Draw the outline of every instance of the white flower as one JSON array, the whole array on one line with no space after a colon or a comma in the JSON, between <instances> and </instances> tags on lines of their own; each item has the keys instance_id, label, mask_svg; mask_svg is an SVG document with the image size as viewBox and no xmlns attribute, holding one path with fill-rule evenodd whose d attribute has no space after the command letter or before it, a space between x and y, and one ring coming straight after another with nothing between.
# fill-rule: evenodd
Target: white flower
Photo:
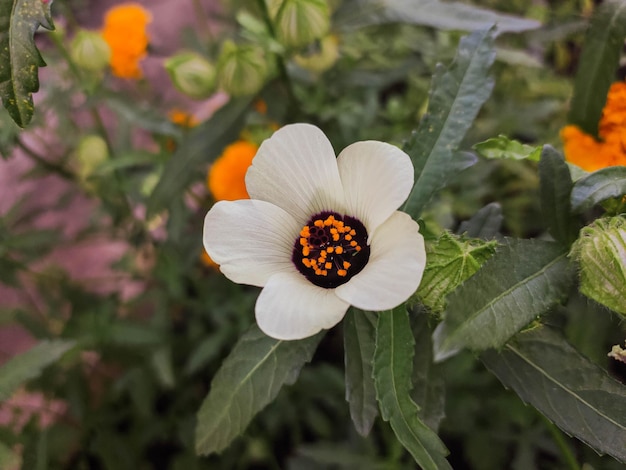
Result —
<instances>
[{"instance_id":1,"label":"white flower","mask_svg":"<svg viewBox=\"0 0 626 470\"><path fill-rule=\"evenodd\" d=\"M263 287L255 306L257 324L266 334L278 339L301 339L334 326L342 319L350 305L366 310L377 311L391 309L405 301L416 291L423 273L426 257L423 239L417 223L406 214L397 210L410 194L414 179L414 170L409 156L393 145L375 141L357 142L344 149L337 158L329 141L318 127L306 124L294 124L283 127L261 145L246 175L246 184L251 200L222 201L215 204L205 218L203 239L206 250L225 275L234 282Z\"/></svg>"}]
</instances>

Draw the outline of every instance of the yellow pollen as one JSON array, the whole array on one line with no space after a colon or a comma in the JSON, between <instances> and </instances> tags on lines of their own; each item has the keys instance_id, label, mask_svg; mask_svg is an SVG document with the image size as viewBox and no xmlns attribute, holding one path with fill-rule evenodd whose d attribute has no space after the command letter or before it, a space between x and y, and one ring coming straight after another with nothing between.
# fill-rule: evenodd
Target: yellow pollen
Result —
<instances>
[{"instance_id":1,"label":"yellow pollen","mask_svg":"<svg viewBox=\"0 0 626 470\"><path fill-rule=\"evenodd\" d=\"M343 268L347 270L351 265L352 264L346 261L344 261L343 264Z\"/></svg>"},{"instance_id":2,"label":"yellow pollen","mask_svg":"<svg viewBox=\"0 0 626 470\"><path fill-rule=\"evenodd\" d=\"M353 229L351 229L349 233L351 236L355 236L356 235L356 231Z\"/></svg>"},{"instance_id":3,"label":"yellow pollen","mask_svg":"<svg viewBox=\"0 0 626 470\"><path fill-rule=\"evenodd\" d=\"M343 269L339 269L337 272L338 275L342 277L345 277L347 275L347 271Z\"/></svg>"},{"instance_id":4,"label":"yellow pollen","mask_svg":"<svg viewBox=\"0 0 626 470\"><path fill-rule=\"evenodd\" d=\"M310 248L308 246L304 246L302 250L302 255L306 257L307 256L310 254Z\"/></svg>"},{"instance_id":5,"label":"yellow pollen","mask_svg":"<svg viewBox=\"0 0 626 470\"><path fill-rule=\"evenodd\" d=\"M319 257L317 261L321 264L325 262L325 258L323 257Z\"/></svg>"},{"instance_id":6,"label":"yellow pollen","mask_svg":"<svg viewBox=\"0 0 626 470\"><path fill-rule=\"evenodd\" d=\"M332 263L330 262L326 262L324 265L325 269L327 269L327 270L332 268Z\"/></svg>"},{"instance_id":7,"label":"yellow pollen","mask_svg":"<svg viewBox=\"0 0 626 470\"><path fill-rule=\"evenodd\" d=\"M356 241L353 240L350 242L350 246L355 247L357 247L358 243Z\"/></svg>"},{"instance_id":8,"label":"yellow pollen","mask_svg":"<svg viewBox=\"0 0 626 470\"><path fill-rule=\"evenodd\" d=\"M360 246L356 246L355 249L357 252L361 251L361 247Z\"/></svg>"},{"instance_id":9,"label":"yellow pollen","mask_svg":"<svg viewBox=\"0 0 626 470\"><path fill-rule=\"evenodd\" d=\"M322 228L324 227L324 222L322 220L318 219L314 221L314 225L317 227Z\"/></svg>"},{"instance_id":10,"label":"yellow pollen","mask_svg":"<svg viewBox=\"0 0 626 470\"><path fill-rule=\"evenodd\" d=\"M339 246L335 248L335 253L339 255L343 253L344 251L343 247L341 246Z\"/></svg>"},{"instance_id":11,"label":"yellow pollen","mask_svg":"<svg viewBox=\"0 0 626 470\"><path fill-rule=\"evenodd\" d=\"M310 231L309 226L305 226L300 232L300 236L303 237L307 237L307 239L310 235Z\"/></svg>"},{"instance_id":12,"label":"yellow pollen","mask_svg":"<svg viewBox=\"0 0 626 470\"><path fill-rule=\"evenodd\" d=\"M339 237L340 238L338 234L334 234L333 237L333 241L339 241Z\"/></svg>"},{"instance_id":13,"label":"yellow pollen","mask_svg":"<svg viewBox=\"0 0 626 470\"><path fill-rule=\"evenodd\" d=\"M335 248L331 246L329 247L328 247L325 251L330 254L333 253L334 249Z\"/></svg>"},{"instance_id":14,"label":"yellow pollen","mask_svg":"<svg viewBox=\"0 0 626 470\"><path fill-rule=\"evenodd\" d=\"M302 261L303 265L308 268L312 267L311 266L311 260L310 260L307 258L303 258ZM344 264L345 266L345 263Z\"/></svg>"},{"instance_id":15,"label":"yellow pollen","mask_svg":"<svg viewBox=\"0 0 626 470\"><path fill-rule=\"evenodd\" d=\"M343 237L348 241L352 240L352 236L349 234L347 234Z\"/></svg>"}]
</instances>

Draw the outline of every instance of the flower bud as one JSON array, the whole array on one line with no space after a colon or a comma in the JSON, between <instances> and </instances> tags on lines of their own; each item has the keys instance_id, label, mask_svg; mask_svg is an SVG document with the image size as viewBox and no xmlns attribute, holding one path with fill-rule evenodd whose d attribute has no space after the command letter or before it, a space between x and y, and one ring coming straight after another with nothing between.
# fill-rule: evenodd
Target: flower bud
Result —
<instances>
[{"instance_id":1,"label":"flower bud","mask_svg":"<svg viewBox=\"0 0 626 470\"><path fill-rule=\"evenodd\" d=\"M224 41L217 66L217 70L220 87L231 96L253 95L262 88L269 73L269 66L263 49L254 45L238 45L231 41Z\"/></svg>"},{"instance_id":2,"label":"flower bud","mask_svg":"<svg viewBox=\"0 0 626 470\"><path fill-rule=\"evenodd\" d=\"M70 43L70 54L72 59L77 66L83 69L95 72L101 71L108 67L111 51L109 46L100 33L92 31L80 30Z\"/></svg>"},{"instance_id":3,"label":"flower bud","mask_svg":"<svg viewBox=\"0 0 626 470\"><path fill-rule=\"evenodd\" d=\"M215 86L216 73L214 65L201 55L193 52L183 52L167 59L164 64L165 68L169 75L175 87L181 92L194 99L200 99L208 97L213 93Z\"/></svg>"},{"instance_id":4,"label":"flower bud","mask_svg":"<svg viewBox=\"0 0 626 470\"><path fill-rule=\"evenodd\" d=\"M294 57L295 62L301 67L312 72L320 74L329 69L334 65L339 57L338 41L336 36L332 35L328 35L321 39L319 43L315 49L309 53L299 54Z\"/></svg>"},{"instance_id":5,"label":"flower bud","mask_svg":"<svg viewBox=\"0 0 626 470\"><path fill-rule=\"evenodd\" d=\"M75 152L77 172L80 181L84 184L94 172L99 165L108 160L109 156L108 148L104 139L98 135L93 134L82 137Z\"/></svg>"},{"instance_id":6,"label":"flower bud","mask_svg":"<svg viewBox=\"0 0 626 470\"><path fill-rule=\"evenodd\" d=\"M625 217L616 217L599 219L589 226L582 229L580 238L576 241L572 248L571 255L580 263L580 290L583 294L597 302L621 314L626 316L626 221Z\"/></svg>"},{"instance_id":7,"label":"flower bud","mask_svg":"<svg viewBox=\"0 0 626 470\"><path fill-rule=\"evenodd\" d=\"M276 12L275 21L274 19L277 38L284 46L297 48L305 46L317 39L321 38L327 34L330 26L330 10L326 0L283 0Z\"/></svg>"}]
</instances>

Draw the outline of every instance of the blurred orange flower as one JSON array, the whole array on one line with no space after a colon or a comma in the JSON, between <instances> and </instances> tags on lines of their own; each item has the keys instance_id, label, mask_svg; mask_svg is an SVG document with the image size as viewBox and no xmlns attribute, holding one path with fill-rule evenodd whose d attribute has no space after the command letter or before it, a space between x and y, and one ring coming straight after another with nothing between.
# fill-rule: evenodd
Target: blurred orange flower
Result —
<instances>
[{"instance_id":1,"label":"blurred orange flower","mask_svg":"<svg viewBox=\"0 0 626 470\"><path fill-rule=\"evenodd\" d=\"M605 167L622 165L626 167L626 82L617 82L610 87L603 113L598 128L598 134L602 140L598 141L593 137L584 132L576 126L572 125L565 126L560 133L564 146L566 160L588 171L595 171Z\"/></svg>"},{"instance_id":2,"label":"blurred orange flower","mask_svg":"<svg viewBox=\"0 0 626 470\"><path fill-rule=\"evenodd\" d=\"M219 269L219 265L213 261L204 248L202 248L201 260L204 265L211 268L215 269Z\"/></svg>"},{"instance_id":3,"label":"blurred orange flower","mask_svg":"<svg viewBox=\"0 0 626 470\"><path fill-rule=\"evenodd\" d=\"M194 116L180 109L175 108L168 113L168 117L171 122L179 126L186 128L190 128L195 127L198 123L198 119Z\"/></svg>"},{"instance_id":4,"label":"blurred orange flower","mask_svg":"<svg viewBox=\"0 0 626 470\"><path fill-rule=\"evenodd\" d=\"M222 200L236 200L249 198L245 183L245 175L258 149L257 145L248 141L240 140L226 147L221 156L217 158L209 170L207 177L207 185L210 192L217 201Z\"/></svg>"},{"instance_id":5,"label":"blurred orange flower","mask_svg":"<svg viewBox=\"0 0 626 470\"><path fill-rule=\"evenodd\" d=\"M143 75L138 63L145 57L149 39L146 30L146 26L151 20L151 14L139 4L129 3L116 6L108 10L105 16L102 34L111 50L110 64L113 74L121 78L140 79Z\"/></svg>"}]
</instances>

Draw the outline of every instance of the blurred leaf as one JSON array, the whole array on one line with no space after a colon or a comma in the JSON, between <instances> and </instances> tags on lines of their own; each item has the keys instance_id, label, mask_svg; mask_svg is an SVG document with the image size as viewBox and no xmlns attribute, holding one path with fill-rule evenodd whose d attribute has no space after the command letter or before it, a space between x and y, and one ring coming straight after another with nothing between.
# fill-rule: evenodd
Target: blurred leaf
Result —
<instances>
[{"instance_id":1,"label":"blurred leaf","mask_svg":"<svg viewBox=\"0 0 626 470\"><path fill-rule=\"evenodd\" d=\"M427 245L427 263L422 280L417 291L417 296L431 311L439 313L443 311L445 307L446 297L460 285L477 272L482 264L494 254L497 242L486 242L476 239L471 240L454 236L448 232L444 232L435 243Z\"/></svg>"},{"instance_id":2,"label":"blurred leaf","mask_svg":"<svg viewBox=\"0 0 626 470\"><path fill-rule=\"evenodd\" d=\"M554 305L565 298L574 279L574 272L567 258L567 253L560 244L541 240L509 239L499 248L494 256L471 278L449 296L443 322L439 324L434 333L435 360L439 361L457 353L462 347L477 351L500 347L511 337L538 316L544 314Z\"/></svg>"},{"instance_id":3,"label":"blurred leaf","mask_svg":"<svg viewBox=\"0 0 626 470\"><path fill-rule=\"evenodd\" d=\"M511 388L527 403L532 405L568 434L576 437L603 454L608 454L626 463L626 387L608 376L605 371L585 358L559 335L545 326L518 334L500 353L490 350L481 355L482 360L507 388Z\"/></svg>"},{"instance_id":4,"label":"blurred leaf","mask_svg":"<svg viewBox=\"0 0 626 470\"><path fill-rule=\"evenodd\" d=\"M161 343L163 339L163 334L150 325L142 323L138 323L122 320L116 320L108 326L108 334L105 340L115 344L135 347L149 345L155 345Z\"/></svg>"},{"instance_id":5,"label":"blurred leaf","mask_svg":"<svg viewBox=\"0 0 626 470\"><path fill-rule=\"evenodd\" d=\"M198 422L196 430L196 453L201 454L219 452L226 448L234 438L241 434L255 415L274 399L284 384L293 384L304 364L310 361L324 333L298 341L282 341L268 337L254 325L238 342L213 379L210 391L198 413Z\"/></svg>"},{"instance_id":6,"label":"blurred leaf","mask_svg":"<svg viewBox=\"0 0 626 470\"><path fill-rule=\"evenodd\" d=\"M24 128L30 121L34 111L32 93L39 90L38 67L46 66L34 42L34 34L40 25L47 29L54 29L50 12L51 1L33 0L3 0L0 4L0 94L3 104L17 125Z\"/></svg>"},{"instance_id":7,"label":"blurred leaf","mask_svg":"<svg viewBox=\"0 0 626 470\"><path fill-rule=\"evenodd\" d=\"M506 159L519 160L526 159L534 161L539 161L541 151L541 147L537 147L521 143L515 140L510 139L504 135L498 135L498 136L476 144L472 147L481 156L488 159Z\"/></svg>"},{"instance_id":8,"label":"blurred leaf","mask_svg":"<svg viewBox=\"0 0 626 470\"><path fill-rule=\"evenodd\" d=\"M106 103L110 108L119 114L122 119L136 127L159 134L169 136L176 138L180 137L183 133L180 127L168 119L166 119L154 109L142 105L135 100L122 97L118 94L107 96Z\"/></svg>"},{"instance_id":9,"label":"blurred leaf","mask_svg":"<svg viewBox=\"0 0 626 470\"><path fill-rule=\"evenodd\" d=\"M577 212L581 212L591 208L596 204L607 199L615 197L620 197L626 194L626 167L619 166L607 167L592 173L576 181L572 190L571 199L572 209Z\"/></svg>"},{"instance_id":10,"label":"blurred leaf","mask_svg":"<svg viewBox=\"0 0 626 470\"><path fill-rule=\"evenodd\" d=\"M452 469L445 457L448 451L437 435L418 417L419 407L411 398L413 357L415 343L405 305L403 305L392 310L379 313L376 334L376 345L374 361L374 378L377 396L383 419L389 422L397 438L424 470Z\"/></svg>"},{"instance_id":11,"label":"blurred leaf","mask_svg":"<svg viewBox=\"0 0 626 470\"><path fill-rule=\"evenodd\" d=\"M388 464L381 461L377 461L373 456L365 455L357 449L351 449L344 445L320 443L321 444L299 446L297 450L298 456L305 458L314 462L317 469L324 468L354 469L365 470L384 470L388 468ZM294 470L300 470L301 468L296 460L288 467Z\"/></svg>"},{"instance_id":12,"label":"blurred leaf","mask_svg":"<svg viewBox=\"0 0 626 470\"><path fill-rule=\"evenodd\" d=\"M503 218L501 205L497 202L493 202L488 204L479 210L468 221L464 221L459 225L458 233L466 235L468 237L488 240L493 238L499 233Z\"/></svg>"},{"instance_id":13,"label":"blurred leaf","mask_svg":"<svg viewBox=\"0 0 626 470\"><path fill-rule=\"evenodd\" d=\"M497 24L498 32L520 32L538 28L540 23L534 20L496 12L491 10L458 2L431 0L351 0L343 3L336 16L336 27L344 29L361 28L367 26L389 23L405 23L428 26L440 29L470 31L485 29Z\"/></svg>"},{"instance_id":14,"label":"blurred leaf","mask_svg":"<svg viewBox=\"0 0 626 470\"><path fill-rule=\"evenodd\" d=\"M349 404L351 418L358 433L363 436L368 435L378 414L378 409L374 384L372 377L375 342L375 326L377 319L375 314L351 308L348 312L343 322L344 338L346 398Z\"/></svg>"},{"instance_id":15,"label":"blurred leaf","mask_svg":"<svg viewBox=\"0 0 626 470\"><path fill-rule=\"evenodd\" d=\"M252 98L242 98L240 99L232 99L215 113L212 118L190 131L188 137L184 140L166 165L161 178L147 203L148 218L169 205L173 199L179 198L183 190L191 181L194 173L203 164L208 164L218 156L227 145L236 140L243 125L245 114L249 107Z\"/></svg>"},{"instance_id":16,"label":"blurred leaf","mask_svg":"<svg viewBox=\"0 0 626 470\"><path fill-rule=\"evenodd\" d=\"M50 341L42 341L29 350L14 357L0 367L0 401L8 399L17 388L25 382L38 376L44 368L54 363L70 349L75 345L75 341L65 340L54 340Z\"/></svg>"},{"instance_id":17,"label":"blurred leaf","mask_svg":"<svg viewBox=\"0 0 626 470\"><path fill-rule=\"evenodd\" d=\"M626 0L608 0L595 7L590 26L586 34L574 84L574 92L571 102L568 120L570 124L576 125L588 134L597 137L599 123L610 85L617 79L616 73L619 66L619 58L624 46L624 40L626 36Z\"/></svg>"},{"instance_id":18,"label":"blurred leaf","mask_svg":"<svg viewBox=\"0 0 626 470\"><path fill-rule=\"evenodd\" d=\"M438 66L432 81L432 86L427 114L423 117L417 130L411 137L405 146L406 152L410 155L415 167L415 185L404 207L405 211L414 217L418 217L427 202L431 199L435 192L442 188L451 176L472 165L476 157L460 154L457 149L465 134L472 124L478 112L491 93L494 83L489 71L495 57L495 51L493 45L493 30L475 32L461 39L455 59L447 71L443 66Z\"/></svg>"},{"instance_id":19,"label":"blurred leaf","mask_svg":"<svg viewBox=\"0 0 626 470\"><path fill-rule=\"evenodd\" d=\"M212 360L216 358L219 353L221 348L226 344L229 337L229 331L226 329L220 329L208 336L198 344L190 355L185 366L184 371L185 375L191 375L198 371Z\"/></svg>"},{"instance_id":20,"label":"blurred leaf","mask_svg":"<svg viewBox=\"0 0 626 470\"><path fill-rule=\"evenodd\" d=\"M556 240L568 247L576 240L580 228L572 214L570 199L573 185L569 168L565 162L563 156L550 146L546 145L543 148L539 165L541 207L543 218L547 222L550 233Z\"/></svg>"},{"instance_id":21,"label":"blurred leaf","mask_svg":"<svg viewBox=\"0 0 626 470\"><path fill-rule=\"evenodd\" d=\"M162 156L146 151L136 150L118 156L114 159L109 159L97 166L93 174L95 176L100 176L110 174L117 170L131 167L152 165L162 162Z\"/></svg>"},{"instance_id":22,"label":"blurred leaf","mask_svg":"<svg viewBox=\"0 0 626 470\"><path fill-rule=\"evenodd\" d=\"M15 469L20 468L20 462L21 460L18 454L17 454L10 448L6 445L0 441L0 468L7 469Z\"/></svg>"}]
</instances>

